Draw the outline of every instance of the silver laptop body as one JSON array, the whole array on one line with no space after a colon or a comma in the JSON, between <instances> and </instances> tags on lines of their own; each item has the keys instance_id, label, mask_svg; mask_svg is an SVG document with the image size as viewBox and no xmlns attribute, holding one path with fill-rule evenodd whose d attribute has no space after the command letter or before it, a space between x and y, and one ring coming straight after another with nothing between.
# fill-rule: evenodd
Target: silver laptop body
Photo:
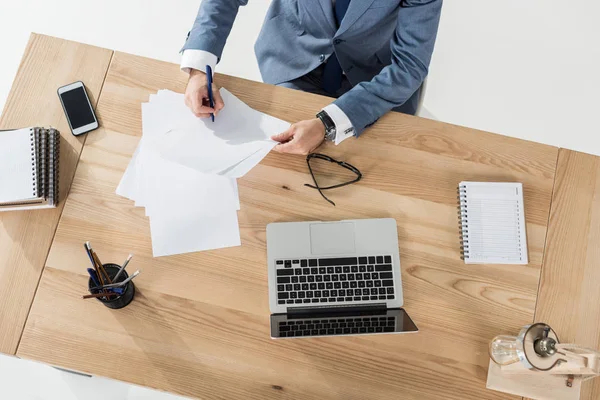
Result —
<instances>
[{"instance_id":1,"label":"silver laptop body","mask_svg":"<svg viewBox=\"0 0 600 400\"><path fill-rule=\"evenodd\" d=\"M417 332L417 327L402 308L403 298L396 221L390 218L319 222L273 223L267 226L269 301L271 314L271 338Z\"/></svg>"}]
</instances>

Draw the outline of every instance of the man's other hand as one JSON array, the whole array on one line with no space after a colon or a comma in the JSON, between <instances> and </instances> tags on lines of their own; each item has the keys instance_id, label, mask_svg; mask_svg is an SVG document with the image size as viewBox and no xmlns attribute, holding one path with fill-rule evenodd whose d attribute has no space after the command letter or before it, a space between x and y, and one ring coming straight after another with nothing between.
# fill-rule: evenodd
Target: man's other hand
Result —
<instances>
[{"instance_id":1,"label":"man's other hand","mask_svg":"<svg viewBox=\"0 0 600 400\"><path fill-rule=\"evenodd\" d=\"M200 118L208 118L212 112L217 115L220 110L224 108L224 103L217 86L213 80L212 88L214 103L214 108L211 109L208 92L208 81L205 73L199 70L191 69L185 95L185 103L190 109L194 115Z\"/></svg>"},{"instance_id":2,"label":"man's other hand","mask_svg":"<svg viewBox=\"0 0 600 400\"><path fill-rule=\"evenodd\" d=\"M284 153L307 155L316 149L324 141L325 133L325 127L319 118L301 121L292 125L289 129L282 133L271 137L271 139L280 143L273 150Z\"/></svg>"}]
</instances>

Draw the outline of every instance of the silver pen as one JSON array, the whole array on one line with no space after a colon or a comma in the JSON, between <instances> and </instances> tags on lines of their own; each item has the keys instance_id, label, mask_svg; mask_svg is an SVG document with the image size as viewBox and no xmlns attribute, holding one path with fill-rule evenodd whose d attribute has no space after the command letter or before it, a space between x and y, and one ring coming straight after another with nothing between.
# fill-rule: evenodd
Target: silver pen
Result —
<instances>
[{"instance_id":1,"label":"silver pen","mask_svg":"<svg viewBox=\"0 0 600 400\"><path fill-rule=\"evenodd\" d=\"M126 260L123 265L119 270L113 279L113 281L116 281L121 274L125 269L129 262L133 256L133 254L129 254L128 258Z\"/></svg>"},{"instance_id":2,"label":"silver pen","mask_svg":"<svg viewBox=\"0 0 600 400\"><path fill-rule=\"evenodd\" d=\"M140 271L139 269L138 271L136 271L126 279L122 281L117 283L109 284L98 287L98 289L107 289L120 287L125 285L126 284L138 275L139 275Z\"/></svg>"}]
</instances>

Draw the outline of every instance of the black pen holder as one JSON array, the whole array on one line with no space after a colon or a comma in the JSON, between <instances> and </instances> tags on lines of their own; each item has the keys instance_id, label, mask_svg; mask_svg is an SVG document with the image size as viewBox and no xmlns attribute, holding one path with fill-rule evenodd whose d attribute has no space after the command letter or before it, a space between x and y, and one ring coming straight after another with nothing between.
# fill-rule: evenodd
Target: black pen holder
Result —
<instances>
[{"instance_id":1,"label":"black pen holder","mask_svg":"<svg viewBox=\"0 0 600 400\"><path fill-rule=\"evenodd\" d=\"M123 289L123 293L115 295L102 297L98 297L97 300L104 304L107 307L113 309L119 309L125 307L130 304L134 297L135 293L135 287L133 281L130 281L119 289ZM104 269L114 283L122 282L129 277L124 269L115 282L114 279L121 267L116 264L103 264ZM88 282L88 286L90 293L95 294L101 293L101 291L93 288L98 287L90 277Z\"/></svg>"}]
</instances>

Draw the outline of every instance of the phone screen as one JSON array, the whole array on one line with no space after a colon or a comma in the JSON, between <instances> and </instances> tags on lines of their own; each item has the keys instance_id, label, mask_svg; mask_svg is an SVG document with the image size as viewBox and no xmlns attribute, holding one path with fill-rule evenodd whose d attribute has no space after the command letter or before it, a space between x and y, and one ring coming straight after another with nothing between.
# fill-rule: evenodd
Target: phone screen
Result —
<instances>
[{"instance_id":1,"label":"phone screen","mask_svg":"<svg viewBox=\"0 0 600 400\"><path fill-rule=\"evenodd\" d=\"M60 95L72 129L74 130L79 128L96 122L94 115L85 93L83 87L79 87L72 90L65 92Z\"/></svg>"}]
</instances>

